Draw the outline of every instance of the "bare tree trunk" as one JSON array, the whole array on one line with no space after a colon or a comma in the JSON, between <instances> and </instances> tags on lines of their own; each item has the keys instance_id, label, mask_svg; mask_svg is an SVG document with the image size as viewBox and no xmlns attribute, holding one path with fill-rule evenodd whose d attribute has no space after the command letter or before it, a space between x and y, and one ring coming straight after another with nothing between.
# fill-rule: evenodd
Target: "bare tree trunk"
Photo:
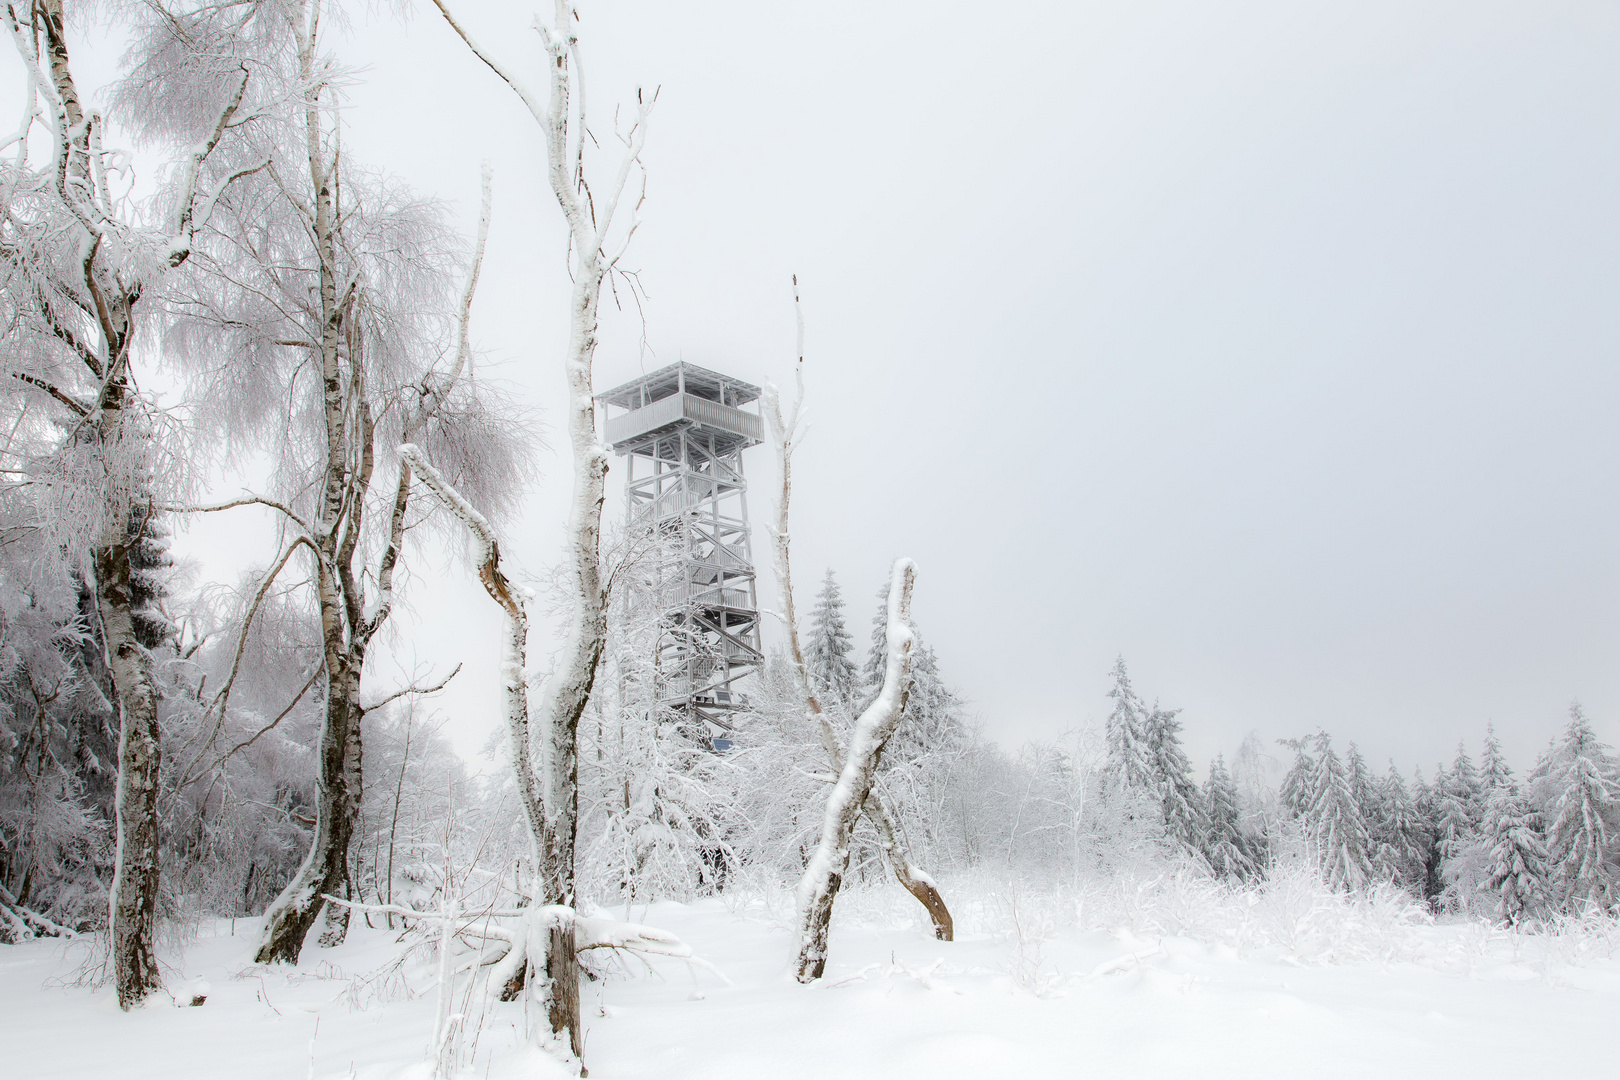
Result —
<instances>
[{"instance_id":1,"label":"bare tree trunk","mask_svg":"<svg viewBox=\"0 0 1620 1080\"><path fill-rule=\"evenodd\" d=\"M531 839L531 853L537 864L537 887L545 904L530 906L531 916L543 920L544 943L533 943L531 933L518 938L501 997L512 1001L526 986L536 993L553 1036L569 1038L570 1052L578 1059L582 1050L579 1003L579 973L572 906L572 843L563 844L563 831L548 817L552 803L544 798L541 780L534 767L524 664L528 618L521 598L501 571L498 543L490 524L424 459L419 448L409 444L400 447L401 455L447 508L462 520L483 546L478 576L491 596L508 615L503 674L506 720L514 758L514 767ZM578 793L571 787L566 795L573 800ZM572 841L572 823L565 838Z\"/></svg>"},{"instance_id":2,"label":"bare tree trunk","mask_svg":"<svg viewBox=\"0 0 1620 1080\"><path fill-rule=\"evenodd\" d=\"M355 824L351 809L349 757L351 717L357 704L358 676L343 645L341 623L327 617L329 604L322 602L323 630L326 634L327 698L317 754L316 829L308 854L291 881L267 910L255 963L297 963L306 936L321 913L324 894L342 894L348 875L347 855ZM322 564L317 590L323 593L336 589Z\"/></svg>"},{"instance_id":3,"label":"bare tree trunk","mask_svg":"<svg viewBox=\"0 0 1620 1080\"><path fill-rule=\"evenodd\" d=\"M802 984L821 977L826 967L828 934L834 902L848 864L853 828L871 793L883 747L898 726L909 692L915 637L910 625L910 602L917 567L908 559L899 559L894 566L888 599L887 662L881 691L855 724L844 766L828 800L821 838L799 885L800 929L796 976Z\"/></svg>"},{"instance_id":4,"label":"bare tree trunk","mask_svg":"<svg viewBox=\"0 0 1620 1080\"><path fill-rule=\"evenodd\" d=\"M899 883L918 900L928 912L937 941L952 941L954 934L953 919L937 886L931 878L912 863L893 823L891 815L874 789L862 809L877 830L880 846L891 869Z\"/></svg>"},{"instance_id":5,"label":"bare tree trunk","mask_svg":"<svg viewBox=\"0 0 1620 1080\"><path fill-rule=\"evenodd\" d=\"M637 170L653 100L638 100L634 123L621 137L626 148L611 186L601 199L591 196L583 161L587 137L581 88L578 115L573 110L572 82L578 62L577 16L569 0L555 0L552 26L534 22L545 46L549 95L544 105L471 38L442 0L433 0L449 25L472 51L518 95L540 127L546 148L548 180L569 228L572 255L568 342L564 365L569 391L568 428L572 452L572 489L564 559L569 598L567 632L552 675L541 690L539 739L545 754L540 796L543 813L538 847L540 888L547 906L570 910L569 917L554 919L548 932L542 993L553 1036L567 1035L575 1057L582 1051L574 922L577 809L577 728L597 676L606 636L606 595L600 566L600 520L608 453L596 435L592 374L601 287L636 230L634 217L618 241L618 253L605 250L631 172Z\"/></svg>"},{"instance_id":6,"label":"bare tree trunk","mask_svg":"<svg viewBox=\"0 0 1620 1080\"><path fill-rule=\"evenodd\" d=\"M116 855L109 910L116 989L120 1006L127 1010L163 986L154 948L160 864L158 800L161 753L157 692L152 680L149 654L137 639L133 616L133 586L129 555L131 547L140 541L141 529L130 528L123 543L100 547L93 553L98 608L120 716L119 765L115 803Z\"/></svg>"},{"instance_id":7,"label":"bare tree trunk","mask_svg":"<svg viewBox=\"0 0 1620 1080\"><path fill-rule=\"evenodd\" d=\"M804 327L795 275L793 280L798 332L798 359L795 369L796 394L792 408L784 420L777 388L768 385L765 392L766 417L775 445L781 482L776 525L771 528L774 552L774 565L788 638L789 658L797 689L804 704L806 719L817 732L830 768L837 774L843 771L844 758L835 733L810 682L797 629L795 602L791 578L789 516L792 488L792 456L800 422L804 391L803 379ZM889 812L876 791L871 792L862 808L877 830L884 857L900 884L923 905L930 917L937 940L953 940L954 924L943 898L933 880L913 864Z\"/></svg>"},{"instance_id":8,"label":"bare tree trunk","mask_svg":"<svg viewBox=\"0 0 1620 1080\"><path fill-rule=\"evenodd\" d=\"M86 111L71 68L61 0L34 0L29 4L7 4L3 16L36 93L44 99L56 140L55 187L64 207L76 221L77 274L67 315L55 305L66 290L59 286L35 294L42 325L86 368L96 390L84 400L36 378L30 381L78 416L77 430L96 440L103 459L105 524L89 545L98 612L120 718L119 771L115 801L117 851L108 911L119 1004L126 1010L162 985L153 949L159 870L157 801L161 760L157 692L148 652L137 631L138 588L130 556L145 539L147 521L134 506L152 478L141 457L150 435L130 428L129 408L133 391L129 354L138 302L153 280L188 259L197 219L195 200L198 170L223 137L246 89L246 75L218 116L211 134L190 148L174 203L172 227L160 238L124 219L103 178L100 116ZM100 340L82 333L81 315L94 324ZM202 218L206 220L213 198L203 203ZM27 128L19 152L26 156Z\"/></svg>"}]
</instances>

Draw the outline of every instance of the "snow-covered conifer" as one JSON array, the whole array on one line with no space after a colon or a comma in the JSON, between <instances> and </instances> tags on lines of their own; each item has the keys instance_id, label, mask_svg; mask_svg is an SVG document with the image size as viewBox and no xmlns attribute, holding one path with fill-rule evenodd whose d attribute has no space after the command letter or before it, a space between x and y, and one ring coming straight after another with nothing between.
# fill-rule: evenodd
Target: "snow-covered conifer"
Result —
<instances>
[{"instance_id":1,"label":"snow-covered conifer","mask_svg":"<svg viewBox=\"0 0 1620 1080\"><path fill-rule=\"evenodd\" d=\"M1488 877L1483 888L1493 898L1496 916L1513 925L1536 915L1548 902L1547 851L1538 814L1528 799L1508 784L1492 788L1487 807L1482 839L1488 862Z\"/></svg>"},{"instance_id":2,"label":"snow-covered conifer","mask_svg":"<svg viewBox=\"0 0 1620 1080\"><path fill-rule=\"evenodd\" d=\"M1507 762L1500 743L1494 731L1494 724L1488 724L1479 771L1479 776L1482 792L1482 797L1488 804L1493 792L1500 788L1510 788L1514 786L1513 772Z\"/></svg>"},{"instance_id":3,"label":"snow-covered conifer","mask_svg":"<svg viewBox=\"0 0 1620 1080\"><path fill-rule=\"evenodd\" d=\"M1257 869L1248 840L1241 828L1237 792L1222 756L1217 754L1211 763L1209 775L1204 787L1204 793L1208 828L1207 839L1204 845L1205 856L1213 869L1221 876L1245 880L1252 878Z\"/></svg>"},{"instance_id":4,"label":"snow-covered conifer","mask_svg":"<svg viewBox=\"0 0 1620 1080\"><path fill-rule=\"evenodd\" d=\"M1414 767L1413 802L1421 829L1422 857L1421 896L1432 906L1437 906L1444 891L1442 868L1444 857L1441 849L1438 825L1443 794L1441 788L1445 771L1443 765L1437 765L1433 784L1425 782L1420 767Z\"/></svg>"},{"instance_id":5,"label":"snow-covered conifer","mask_svg":"<svg viewBox=\"0 0 1620 1080\"><path fill-rule=\"evenodd\" d=\"M1359 814L1370 830L1375 822L1379 821L1383 815L1381 787L1374 781L1356 744L1352 741L1347 745L1346 766L1353 800Z\"/></svg>"},{"instance_id":6,"label":"snow-covered conifer","mask_svg":"<svg viewBox=\"0 0 1620 1080\"><path fill-rule=\"evenodd\" d=\"M1479 774L1467 754L1464 744L1460 742L1451 770L1437 775L1436 784L1439 793L1437 829L1442 852L1448 858L1453 857L1476 836L1483 813L1482 801L1483 791Z\"/></svg>"},{"instance_id":7,"label":"snow-covered conifer","mask_svg":"<svg viewBox=\"0 0 1620 1080\"><path fill-rule=\"evenodd\" d=\"M1388 772L1379 785L1378 816L1369 823L1373 847L1371 860L1379 877L1397 883L1417 895L1422 893L1424 873L1424 856L1427 840L1421 816L1400 773L1391 760Z\"/></svg>"},{"instance_id":8,"label":"snow-covered conifer","mask_svg":"<svg viewBox=\"0 0 1620 1080\"><path fill-rule=\"evenodd\" d=\"M1108 694L1115 704L1106 722L1106 770L1113 785L1120 790L1156 790L1156 780L1148 728L1149 712L1133 690L1123 656L1117 658L1111 673L1113 685Z\"/></svg>"},{"instance_id":9,"label":"snow-covered conifer","mask_svg":"<svg viewBox=\"0 0 1620 1080\"><path fill-rule=\"evenodd\" d=\"M1317 764L1305 817L1320 863L1324 879L1331 888L1348 891L1362 887L1374 874L1367 856L1368 840L1367 830L1354 800L1347 769L1332 747L1330 738L1324 731L1314 737Z\"/></svg>"},{"instance_id":10,"label":"snow-covered conifer","mask_svg":"<svg viewBox=\"0 0 1620 1080\"><path fill-rule=\"evenodd\" d=\"M884 762L889 769L918 765L932 754L956 754L966 742L967 735L961 699L946 683L940 671L936 651L921 642L920 636L913 667L911 688L900 725L885 751Z\"/></svg>"},{"instance_id":11,"label":"snow-covered conifer","mask_svg":"<svg viewBox=\"0 0 1620 1080\"><path fill-rule=\"evenodd\" d=\"M1294 758L1284 776L1278 797L1281 809L1290 819L1297 819L1306 815L1310 806L1311 794L1315 784L1318 763L1311 753L1309 739L1282 739L1278 743L1294 751Z\"/></svg>"},{"instance_id":12,"label":"snow-covered conifer","mask_svg":"<svg viewBox=\"0 0 1620 1080\"><path fill-rule=\"evenodd\" d=\"M1161 803L1164 826L1169 837L1189 853L1200 855L1209 832L1205 802L1191 776L1191 764L1180 742L1181 725L1177 717L1180 710L1161 709L1156 704L1147 716L1146 729L1153 781Z\"/></svg>"},{"instance_id":13,"label":"snow-covered conifer","mask_svg":"<svg viewBox=\"0 0 1620 1080\"><path fill-rule=\"evenodd\" d=\"M846 625L844 600L833 572L829 567L811 613L811 625L805 649L806 667L818 693L825 696L829 704L839 707L847 714L853 710L859 689L860 673L852 658L853 638Z\"/></svg>"},{"instance_id":14,"label":"snow-covered conifer","mask_svg":"<svg viewBox=\"0 0 1620 1080\"><path fill-rule=\"evenodd\" d=\"M1569 724L1551 760L1547 775L1550 804L1544 813L1551 823L1548 827L1548 848L1551 872L1560 903L1568 910L1579 911L1592 907L1607 911L1620 895L1620 868L1616 864L1615 840L1620 834L1620 802L1616 796L1617 766L1607 747L1599 741L1578 703L1571 706Z\"/></svg>"}]
</instances>

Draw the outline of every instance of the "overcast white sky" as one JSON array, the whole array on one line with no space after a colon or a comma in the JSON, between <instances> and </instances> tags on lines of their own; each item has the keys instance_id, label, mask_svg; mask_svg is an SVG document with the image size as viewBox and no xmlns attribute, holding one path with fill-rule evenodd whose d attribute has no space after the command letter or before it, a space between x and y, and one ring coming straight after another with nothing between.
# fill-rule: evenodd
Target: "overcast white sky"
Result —
<instances>
[{"instance_id":1,"label":"overcast white sky","mask_svg":"<svg viewBox=\"0 0 1620 1080\"><path fill-rule=\"evenodd\" d=\"M599 389L680 357L758 382L788 378L794 339L789 274L803 283L813 432L796 461L795 560L805 601L828 565L844 583L861 645L888 560L902 552L919 560L918 623L991 737L1010 747L1104 717L1110 663L1122 652L1144 694L1181 708L1194 757L1232 750L1250 728L1271 739L1324 727L1382 760L1429 767L1494 720L1517 764L1525 765L1579 697L1611 743L1620 741L1620 514L1620 14L1613 3L889 3L583 2L580 6L596 132L638 85L662 88L648 144L649 202L630 258L647 286L646 351L634 316L608 318L596 368ZM425 16L357 20L342 51L367 69L351 96L349 153L452 202L471 233L481 158L496 166L495 229L474 319L488 375L507 378L552 418L560 415L564 288L561 221L540 174L537 133L517 102L443 27ZM396 646L428 663L469 665L441 702L463 747L477 747L494 719L497 610L456 564L424 564ZM508 551L537 576L555 555L562 513L563 459L551 452ZM461 0L474 33L539 82L527 4ZM769 451L750 451L756 521L769 510ZM212 529L181 540L214 558L249 545Z\"/></svg>"}]
</instances>

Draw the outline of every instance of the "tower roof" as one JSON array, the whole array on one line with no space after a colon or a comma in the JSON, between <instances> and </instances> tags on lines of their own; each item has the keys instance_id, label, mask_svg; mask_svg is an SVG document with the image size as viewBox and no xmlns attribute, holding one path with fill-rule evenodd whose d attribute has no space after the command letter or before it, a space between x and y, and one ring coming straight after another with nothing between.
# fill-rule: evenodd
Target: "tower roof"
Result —
<instances>
[{"instance_id":1,"label":"tower roof","mask_svg":"<svg viewBox=\"0 0 1620 1080\"><path fill-rule=\"evenodd\" d=\"M682 361L667 366L597 395L598 401L625 409L635 409L681 392L733 407L757 400L762 392L760 387L697 365Z\"/></svg>"}]
</instances>

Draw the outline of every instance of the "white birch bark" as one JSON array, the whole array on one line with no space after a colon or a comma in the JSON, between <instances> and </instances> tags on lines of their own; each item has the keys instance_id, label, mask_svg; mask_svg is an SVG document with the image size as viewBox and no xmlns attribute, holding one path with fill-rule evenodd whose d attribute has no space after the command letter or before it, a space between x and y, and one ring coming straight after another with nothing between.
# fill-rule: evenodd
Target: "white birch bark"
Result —
<instances>
[{"instance_id":1,"label":"white birch bark","mask_svg":"<svg viewBox=\"0 0 1620 1080\"><path fill-rule=\"evenodd\" d=\"M861 812L871 794L883 748L898 726L909 692L915 644L909 609L917 568L910 559L901 558L894 565L888 598L886 666L881 691L855 723L844 764L828 800L820 840L797 890L800 924L795 976L802 984L820 978L825 971L831 914L849 860L851 836Z\"/></svg>"},{"instance_id":2,"label":"white birch bark","mask_svg":"<svg viewBox=\"0 0 1620 1080\"><path fill-rule=\"evenodd\" d=\"M636 229L635 213L611 254L607 247L619 208L633 172L637 171L653 100L638 100L634 122L622 138L626 150L604 199L593 199L584 174L585 123L581 85L577 114L572 101L578 63L577 14L568 0L555 0L552 26L535 20L544 46L549 89L545 106L469 35L442 0L433 2L471 51L513 90L538 123L546 149L548 181L569 228L572 278L564 368L568 391L567 424L572 463L572 486L564 555L568 621L554 671L541 689L537 731L530 734L540 743L544 769L540 793L545 811L540 836L539 897L545 905L572 909L575 902L575 846L577 826L577 729L599 669L606 636L606 595L601 568L600 525L608 451L596 433L592 374L601 288ZM552 1035L567 1039L576 1059L582 1050L574 921L558 918L549 924L542 991Z\"/></svg>"},{"instance_id":3,"label":"white birch bark","mask_svg":"<svg viewBox=\"0 0 1620 1080\"><path fill-rule=\"evenodd\" d=\"M206 224L217 190L197 205L197 169L219 143L242 99L246 73L205 138L191 148L176 198L174 220L154 229L127 220L109 193L102 167L101 118L86 107L72 72L61 0L6 4L4 19L29 77L29 92L47 104L54 154L54 193L71 224L54 241L76 249L77 280L54 280L55 289L35 289L36 309L28 314L71 358L93 390L83 395L27 372L12 371L15 378L45 392L74 415L76 436L94 441L103 477L100 519L88 540L90 569L120 727L118 774L115 798L115 868L109 895L109 921L115 982L120 1006L128 1010L162 985L153 947L159 871L157 798L161 763L157 689L151 674L151 659L135 633L135 590L130 555L142 540L152 510L149 433L140 427L131 363L138 304L163 275L187 260L194 231ZM23 248L12 246L22 225L8 208L8 256L16 258ZM20 135L18 169L25 163L32 114ZM51 266L24 269L24 274L52 280ZM78 309L59 309L53 295L71 297Z\"/></svg>"},{"instance_id":4,"label":"white birch bark","mask_svg":"<svg viewBox=\"0 0 1620 1080\"><path fill-rule=\"evenodd\" d=\"M342 264L339 135L323 114L324 61L317 52L320 5L311 1L297 31L299 73L308 92L303 111L308 197L295 199L313 242L318 284L318 342L326 439L320 499L306 536L316 556L316 594L319 602L328 685L318 756L316 831L309 853L292 879L267 912L257 962L296 962L308 931L325 906L327 922L319 941L324 947L339 944L346 934L349 908L325 905L324 896L347 891L349 851L362 797L361 748L365 709L361 701L361 678L369 645L390 616L395 599L394 577L403 548L412 477L410 463L402 462L390 508L387 537L376 567L377 596L367 603L363 572L356 572L356 556L375 459L372 408L364 386L364 340L354 313L361 290ZM456 355L449 371L424 373L403 427L407 439L419 437L454 391L470 359L468 324L480 271L490 218L490 177L486 166L483 181L483 203L472 266L460 301Z\"/></svg>"}]
</instances>

